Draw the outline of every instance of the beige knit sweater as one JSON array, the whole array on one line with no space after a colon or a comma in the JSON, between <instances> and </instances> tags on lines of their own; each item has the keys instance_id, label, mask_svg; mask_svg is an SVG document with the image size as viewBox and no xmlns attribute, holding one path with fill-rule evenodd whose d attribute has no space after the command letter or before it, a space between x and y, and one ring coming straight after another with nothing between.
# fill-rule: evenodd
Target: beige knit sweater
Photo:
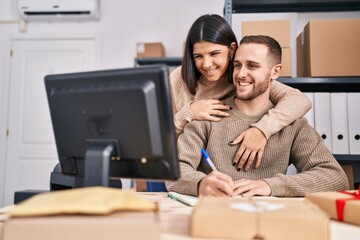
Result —
<instances>
[{"instance_id":1,"label":"beige knit sweater","mask_svg":"<svg viewBox=\"0 0 360 240\"><path fill-rule=\"evenodd\" d=\"M185 125L195 119L190 109L190 104L191 102L203 99L224 99L230 96L234 95L234 85L228 81L225 77L215 82L210 82L204 79L199 79L196 94L192 95L188 90L181 76L181 65L170 74L170 82L174 115L174 122L177 134L180 134L183 130ZM305 95L298 90L285 85L277 81L273 81L270 96L270 101L276 105L276 107L272 109L257 122L254 122L253 126L259 128L265 135L267 139L272 135L302 116L311 108L311 102ZM237 136L241 133L237 133L233 136Z\"/></svg>"},{"instance_id":2,"label":"beige knit sweater","mask_svg":"<svg viewBox=\"0 0 360 240\"><path fill-rule=\"evenodd\" d=\"M230 117L224 118L220 122L198 121L193 121L185 126L184 131L178 138L178 146L180 165L180 179L176 181L166 181L167 190L192 195L197 195L197 187L199 182L210 172L210 168L202 160L200 148L205 148L218 170L230 176L233 180L246 179L264 179L271 188L273 196L283 196L288 197L305 195L305 193L323 191L332 191L348 189L348 181L344 172L329 150L325 146L321 137L307 122L306 118L301 118L270 137L268 140L260 167L255 170L253 165L249 171L237 171L231 164L238 147L227 144L239 134L261 119L268 110L257 116L248 116L238 110L232 97L223 101L233 108L230 112ZM293 163L300 173L294 175L286 175L288 165Z\"/></svg>"}]
</instances>

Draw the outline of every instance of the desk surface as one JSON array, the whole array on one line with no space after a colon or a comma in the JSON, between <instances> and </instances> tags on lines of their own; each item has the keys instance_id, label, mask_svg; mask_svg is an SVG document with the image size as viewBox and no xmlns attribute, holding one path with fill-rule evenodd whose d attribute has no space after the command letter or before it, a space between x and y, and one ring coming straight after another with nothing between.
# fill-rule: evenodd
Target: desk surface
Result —
<instances>
[{"instance_id":1,"label":"desk surface","mask_svg":"<svg viewBox=\"0 0 360 240\"><path fill-rule=\"evenodd\" d=\"M189 228L190 230L190 215L193 208L185 205L172 199L167 196L167 193L137 193L147 199L157 202L159 206L159 221L160 225L161 239L166 240L192 240L190 239L204 240L204 238L196 238L190 237ZM332 220L330 223L330 240L360 240L360 226L344 223ZM4 220L4 214L0 215L0 225L2 220ZM6 212L6 208L2 208L0 212ZM1 226L0 228L0 240L1 238ZM300 201L303 199L297 199Z\"/></svg>"},{"instance_id":2,"label":"desk surface","mask_svg":"<svg viewBox=\"0 0 360 240\"><path fill-rule=\"evenodd\" d=\"M170 240L174 240L197 239L202 240L205 238L194 238L190 237L189 230L189 221L192 208L185 205L169 198L166 193L139 193L139 194L152 201L158 202L160 210L160 227L162 235L162 239ZM360 226L344 223L332 220L330 224L330 240L356 240L360 239Z\"/></svg>"}]
</instances>

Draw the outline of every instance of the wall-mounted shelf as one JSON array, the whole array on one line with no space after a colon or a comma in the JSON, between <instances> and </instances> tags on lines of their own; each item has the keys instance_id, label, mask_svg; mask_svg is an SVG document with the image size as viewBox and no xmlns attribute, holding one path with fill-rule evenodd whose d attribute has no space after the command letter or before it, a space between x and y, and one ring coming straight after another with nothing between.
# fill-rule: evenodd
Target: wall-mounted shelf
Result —
<instances>
[{"instance_id":1,"label":"wall-mounted shelf","mask_svg":"<svg viewBox=\"0 0 360 240\"><path fill-rule=\"evenodd\" d=\"M350 163L359 162L360 156L360 155L350 155L334 154L334 156L339 162L344 163Z\"/></svg>"},{"instance_id":2,"label":"wall-mounted shelf","mask_svg":"<svg viewBox=\"0 0 360 240\"><path fill-rule=\"evenodd\" d=\"M241 13L259 13L292 12L318 12L351 11L360 11L360 0L291 0L287 1L281 0L256 0L258 1L250 0L225 0L224 11L224 17L228 22L231 26L232 20L232 14Z\"/></svg>"},{"instance_id":3,"label":"wall-mounted shelf","mask_svg":"<svg viewBox=\"0 0 360 240\"><path fill-rule=\"evenodd\" d=\"M333 77L313 78L308 77L304 78L278 78L279 81L285 84L298 89L303 92L360 92L360 77Z\"/></svg>"},{"instance_id":4,"label":"wall-mounted shelf","mask_svg":"<svg viewBox=\"0 0 360 240\"><path fill-rule=\"evenodd\" d=\"M180 66L182 62L182 58L180 57L164 57L162 58L135 58L135 66L146 65L161 64L165 64L169 66Z\"/></svg>"},{"instance_id":5,"label":"wall-mounted shelf","mask_svg":"<svg viewBox=\"0 0 360 240\"><path fill-rule=\"evenodd\" d=\"M232 0L232 13L254 13L277 12L319 12L342 11L353 11L360 10L360 0L294 0L290 1L276 0L260 0L256 1L252 0Z\"/></svg>"}]
</instances>

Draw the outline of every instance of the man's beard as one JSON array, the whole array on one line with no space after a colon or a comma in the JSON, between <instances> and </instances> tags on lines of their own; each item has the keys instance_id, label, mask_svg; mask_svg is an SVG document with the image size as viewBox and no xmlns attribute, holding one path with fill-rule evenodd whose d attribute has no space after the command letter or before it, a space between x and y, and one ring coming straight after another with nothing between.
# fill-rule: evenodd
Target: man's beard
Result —
<instances>
[{"instance_id":1,"label":"man's beard","mask_svg":"<svg viewBox=\"0 0 360 240\"><path fill-rule=\"evenodd\" d=\"M255 86L253 90L249 93L245 95L237 95L236 97L240 100L244 101L248 101L252 100L257 97L263 94L268 89L270 82L270 80L266 81L264 81L256 85ZM266 77L266 79L269 79L270 77L270 72Z\"/></svg>"}]
</instances>

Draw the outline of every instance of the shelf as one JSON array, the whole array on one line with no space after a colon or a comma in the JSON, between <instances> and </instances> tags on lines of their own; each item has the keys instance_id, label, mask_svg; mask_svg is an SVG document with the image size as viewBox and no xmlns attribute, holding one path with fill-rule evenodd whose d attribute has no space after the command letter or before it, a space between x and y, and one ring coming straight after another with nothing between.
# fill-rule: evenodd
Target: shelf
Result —
<instances>
[{"instance_id":1,"label":"shelf","mask_svg":"<svg viewBox=\"0 0 360 240\"><path fill-rule=\"evenodd\" d=\"M290 86L298 89L303 92L360 92L360 77L329 77L325 78L278 78L278 81Z\"/></svg>"},{"instance_id":2,"label":"shelf","mask_svg":"<svg viewBox=\"0 0 360 240\"><path fill-rule=\"evenodd\" d=\"M360 0L313 0L294 0L290 1L276 0L260 0L256 1L252 0L232 0L232 13L256 13L279 12L319 12L342 11L355 11L360 10Z\"/></svg>"},{"instance_id":3,"label":"shelf","mask_svg":"<svg viewBox=\"0 0 360 240\"><path fill-rule=\"evenodd\" d=\"M287 1L281 0L256 0L258 1L250 0L225 0L224 9L224 17L231 26L232 24L232 14L241 13L263 13L296 12L323 12L356 11L360 11L360 0L291 0Z\"/></svg>"},{"instance_id":4,"label":"shelf","mask_svg":"<svg viewBox=\"0 0 360 240\"><path fill-rule=\"evenodd\" d=\"M346 163L359 162L360 164L360 155L353 155L337 154L333 154L337 161L339 161L341 163Z\"/></svg>"},{"instance_id":5,"label":"shelf","mask_svg":"<svg viewBox=\"0 0 360 240\"><path fill-rule=\"evenodd\" d=\"M162 58L135 58L135 66L145 65L164 64L168 65L169 66L180 66L182 63L182 58L180 57L164 57Z\"/></svg>"}]
</instances>

